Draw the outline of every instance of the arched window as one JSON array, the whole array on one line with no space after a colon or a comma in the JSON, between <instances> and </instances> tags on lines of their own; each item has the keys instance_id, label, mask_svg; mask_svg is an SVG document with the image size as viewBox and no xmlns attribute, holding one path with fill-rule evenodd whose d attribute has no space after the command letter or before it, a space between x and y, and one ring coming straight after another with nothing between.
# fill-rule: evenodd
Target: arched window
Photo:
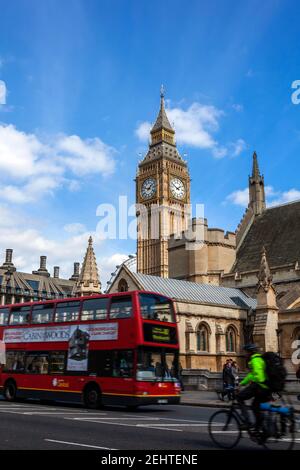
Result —
<instances>
[{"instance_id":1,"label":"arched window","mask_svg":"<svg viewBox=\"0 0 300 470\"><path fill-rule=\"evenodd\" d=\"M127 292L129 290L128 287L127 281L125 279L121 279L118 284L118 292Z\"/></svg>"},{"instance_id":2,"label":"arched window","mask_svg":"<svg viewBox=\"0 0 300 470\"><path fill-rule=\"evenodd\" d=\"M201 323L198 328L197 333L196 331L197 346L197 350L199 351L208 352L209 350L209 330L207 326L203 323Z\"/></svg>"},{"instance_id":3,"label":"arched window","mask_svg":"<svg viewBox=\"0 0 300 470\"><path fill-rule=\"evenodd\" d=\"M292 337L294 342L296 340L300 341L300 327L297 327L293 332Z\"/></svg>"},{"instance_id":4,"label":"arched window","mask_svg":"<svg viewBox=\"0 0 300 470\"><path fill-rule=\"evenodd\" d=\"M226 351L229 352L236 352L236 333L235 329L231 326L229 326L226 332Z\"/></svg>"}]
</instances>

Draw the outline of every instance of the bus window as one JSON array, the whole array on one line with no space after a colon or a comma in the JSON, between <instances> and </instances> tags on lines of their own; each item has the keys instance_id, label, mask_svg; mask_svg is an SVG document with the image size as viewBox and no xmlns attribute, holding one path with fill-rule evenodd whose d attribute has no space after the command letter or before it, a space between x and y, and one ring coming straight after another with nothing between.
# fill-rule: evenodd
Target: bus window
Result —
<instances>
[{"instance_id":1,"label":"bus window","mask_svg":"<svg viewBox=\"0 0 300 470\"><path fill-rule=\"evenodd\" d=\"M102 320L107 318L107 310L109 298L99 298L95 299L92 299L83 301L83 305L82 309L81 318L82 321L95 320Z\"/></svg>"},{"instance_id":2,"label":"bus window","mask_svg":"<svg viewBox=\"0 0 300 470\"><path fill-rule=\"evenodd\" d=\"M37 353L33 352L31 353L27 353L26 359L25 362L25 370L27 373L34 374L48 374L48 354L46 353Z\"/></svg>"},{"instance_id":3,"label":"bus window","mask_svg":"<svg viewBox=\"0 0 300 470\"><path fill-rule=\"evenodd\" d=\"M105 351L90 351L89 356L89 364L88 369L90 374L95 374L99 376L106 377L133 377L133 350L121 350Z\"/></svg>"},{"instance_id":4,"label":"bus window","mask_svg":"<svg viewBox=\"0 0 300 470\"><path fill-rule=\"evenodd\" d=\"M50 352L49 359L49 373L52 374L63 374L65 369L65 367L66 353L62 351L58 351L54 352Z\"/></svg>"},{"instance_id":5,"label":"bus window","mask_svg":"<svg viewBox=\"0 0 300 470\"><path fill-rule=\"evenodd\" d=\"M30 320L30 314L31 306L26 306L22 307L12 307L11 312L9 324L12 325L19 325L28 324Z\"/></svg>"},{"instance_id":6,"label":"bus window","mask_svg":"<svg viewBox=\"0 0 300 470\"><path fill-rule=\"evenodd\" d=\"M122 298L118 297L112 298L112 300L110 310L110 317L111 319L120 318L130 318L132 315L132 302L131 297L127 296Z\"/></svg>"},{"instance_id":7,"label":"bus window","mask_svg":"<svg viewBox=\"0 0 300 470\"><path fill-rule=\"evenodd\" d=\"M7 308L0 308L0 325L6 325L8 323L9 313L9 309Z\"/></svg>"},{"instance_id":8,"label":"bus window","mask_svg":"<svg viewBox=\"0 0 300 470\"><path fill-rule=\"evenodd\" d=\"M65 302L56 304L55 322L64 322L75 321L79 319L79 316L80 302L75 301L71 302Z\"/></svg>"},{"instance_id":9,"label":"bus window","mask_svg":"<svg viewBox=\"0 0 300 470\"><path fill-rule=\"evenodd\" d=\"M156 320L164 322L169 322L174 323L175 321L172 305L170 301L166 298L162 296L153 294L139 294L140 302L140 307L142 318L150 320Z\"/></svg>"},{"instance_id":10,"label":"bus window","mask_svg":"<svg viewBox=\"0 0 300 470\"><path fill-rule=\"evenodd\" d=\"M53 317L54 304L45 304L43 305L37 305L33 306L32 312L31 323L34 324L48 323L52 321Z\"/></svg>"},{"instance_id":11,"label":"bus window","mask_svg":"<svg viewBox=\"0 0 300 470\"><path fill-rule=\"evenodd\" d=\"M113 354L113 362L112 373L113 377L132 377L133 375L133 351L129 350L124 350L126 351L121 350L123 351L114 351Z\"/></svg>"},{"instance_id":12,"label":"bus window","mask_svg":"<svg viewBox=\"0 0 300 470\"><path fill-rule=\"evenodd\" d=\"M138 351L137 378L139 380L154 380L156 379L168 381L176 381L176 377L178 374L178 357L177 353L171 352L167 352L161 348L143 348Z\"/></svg>"},{"instance_id":13,"label":"bus window","mask_svg":"<svg viewBox=\"0 0 300 470\"><path fill-rule=\"evenodd\" d=\"M7 351L6 354L6 363L3 368L4 373L5 372L24 372L24 371L25 365L24 367L25 359L25 352L15 351Z\"/></svg>"}]
</instances>

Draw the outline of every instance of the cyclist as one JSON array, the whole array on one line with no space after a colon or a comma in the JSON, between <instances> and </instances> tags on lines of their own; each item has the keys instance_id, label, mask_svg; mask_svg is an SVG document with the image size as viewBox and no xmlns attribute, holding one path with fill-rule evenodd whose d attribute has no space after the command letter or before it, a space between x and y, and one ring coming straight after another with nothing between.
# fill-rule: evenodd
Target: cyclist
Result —
<instances>
[{"instance_id":1,"label":"cyclist","mask_svg":"<svg viewBox=\"0 0 300 470\"><path fill-rule=\"evenodd\" d=\"M245 421L245 429L252 428L245 402L253 397L254 399L252 403L252 410L256 419L254 431L258 431L260 428L262 423L263 417L260 410L260 404L271 400L271 392L266 383L267 379L266 372L265 373L266 365L262 356L258 351L258 347L254 344L248 344L243 347L247 355L247 360L250 371L246 377L240 383L241 386L246 385L246 387L240 391L238 393L236 398L241 408L241 411Z\"/></svg>"}]
</instances>

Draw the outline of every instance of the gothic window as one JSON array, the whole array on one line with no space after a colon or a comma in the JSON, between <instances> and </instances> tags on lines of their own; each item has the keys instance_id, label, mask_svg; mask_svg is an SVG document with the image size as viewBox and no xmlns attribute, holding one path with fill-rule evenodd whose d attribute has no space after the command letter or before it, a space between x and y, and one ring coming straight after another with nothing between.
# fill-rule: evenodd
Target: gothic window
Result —
<instances>
[{"instance_id":1,"label":"gothic window","mask_svg":"<svg viewBox=\"0 0 300 470\"><path fill-rule=\"evenodd\" d=\"M298 326L293 332L293 339L294 341L297 340L300 342L300 329Z\"/></svg>"},{"instance_id":2,"label":"gothic window","mask_svg":"<svg viewBox=\"0 0 300 470\"><path fill-rule=\"evenodd\" d=\"M186 350L187 351L191 350L190 349L190 332L186 332L185 334Z\"/></svg>"},{"instance_id":3,"label":"gothic window","mask_svg":"<svg viewBox=\"0 0 300 470\"><path fill-rule=\"evenodd\" d=\"M236 333L235 329L231 326L229 326L226 332L226 351L229 352L236 352Z\"/></svg>"},{"instance_id":4,"label":"gothic window","mask_svg":"<svg viewBox=\"0 0 300 470\"><path fill-rule=\"evenodd\" d=\"M209 350L209 332L207 326L204 324L200 324L197 331L196 335L197 345L197 351L204 351L208 352Z\"/></svg>"},{"instance_id":5,"label":"gothic window","mask_svg":"<svg viewBox=\"0 0 300 470\"><path fill-rule=\"evenodd\" d=\"M118 284L118 292L127 292L129 290L128 287L127 281L125 279L121 279Z\"/></svg>"}]
</instances>

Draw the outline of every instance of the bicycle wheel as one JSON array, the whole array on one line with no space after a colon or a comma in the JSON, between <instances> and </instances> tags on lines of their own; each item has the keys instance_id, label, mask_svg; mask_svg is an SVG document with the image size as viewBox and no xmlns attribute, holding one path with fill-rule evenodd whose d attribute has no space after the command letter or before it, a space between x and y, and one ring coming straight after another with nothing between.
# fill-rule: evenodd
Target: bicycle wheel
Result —
<instances>
[{"instance_id":1,"label":"bicycle wheel","mask_svg":"<svg viewBox=\"0 0 300 470\"><path fill-rule=\"evenodd\" d=\"M231 410L221 410L214 413L211 417L208 424L208 428L209 434L212 440L218 447L226 449L231 449L235 447L238 443L242 435L239 423L237 419Z\"/></svg>"},{"instance_id":2,"label":"bicycle wheel","mask_svg":"<svg viewBox=\"0 0 300 470\"><path fill-rule=\"evenodd\" d=\"M264 447L269 450L290 450L294 447L295 433L295 424L293 416L285 416L278 413L270 413L265 419L265 424L263 425L265 437L263 444Z\"/></svg>"}]
</instances>

